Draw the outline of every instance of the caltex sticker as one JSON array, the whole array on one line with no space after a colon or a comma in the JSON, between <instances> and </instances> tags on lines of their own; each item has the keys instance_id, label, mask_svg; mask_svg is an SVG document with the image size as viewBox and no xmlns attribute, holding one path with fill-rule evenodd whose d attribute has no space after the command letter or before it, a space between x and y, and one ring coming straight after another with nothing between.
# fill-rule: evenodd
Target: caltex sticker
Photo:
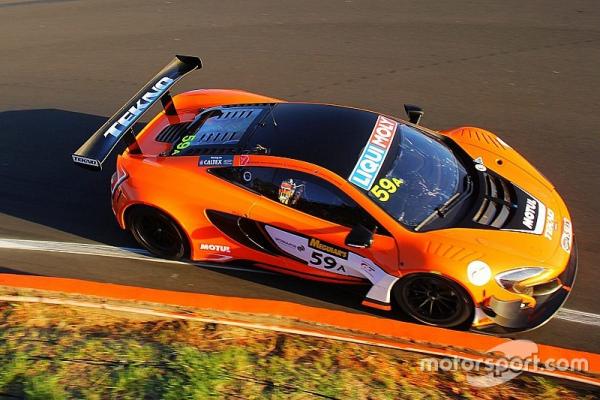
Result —
<instances>
[{"instance_id":1,"label":"caltex sticker","mask_svg":"<svg viewBox=\"0 0 600 400\"><path fill-rule=\"evenodd\" d=\"M201 156L199 159L198 166L226 167L233 166L233 162L234 156L232 155L211 155L207 156Z\"/></svg>"}]
</instances>

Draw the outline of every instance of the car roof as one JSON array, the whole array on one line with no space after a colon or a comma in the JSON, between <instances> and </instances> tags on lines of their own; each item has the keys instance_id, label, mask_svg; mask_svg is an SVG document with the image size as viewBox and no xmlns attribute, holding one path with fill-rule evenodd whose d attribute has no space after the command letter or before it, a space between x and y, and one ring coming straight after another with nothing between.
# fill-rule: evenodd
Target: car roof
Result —
<instances>
[{"instance_id":1,"label":"car roof","mask_svg":"<svg viewBox=\"0 0 600 400\"><path fill-rule=\"evenodd\" d=\"M346 178L350 175L375 126L379 115L369 111L335 105L304 103L265 103L261 104L243 104L223 105L203 110L193 121L168 126L156 136L156 140L173 143L173 155L195 155L242 154L262 154L293 159L318 165ZM185 137L190 134L193 138L189 145L179 147L177 143Z\"/></svg>"},{"instance_id":2,"label":"car roof","mask_svg":"<svg viewBox=\"0 0 600 400\"><path fill-rule=\"evenodd\" d=\"M265 112L260 123L255 126L253 131L244 136L243 145L245 149L254 149L260 146L267 149L269 155L290 158L315 164L325 168L345 178L349 176L376 123L378 115L372 112L340 106L319 104L297 103L280 103L269 107Z\"/></svg>"}]
</instances>

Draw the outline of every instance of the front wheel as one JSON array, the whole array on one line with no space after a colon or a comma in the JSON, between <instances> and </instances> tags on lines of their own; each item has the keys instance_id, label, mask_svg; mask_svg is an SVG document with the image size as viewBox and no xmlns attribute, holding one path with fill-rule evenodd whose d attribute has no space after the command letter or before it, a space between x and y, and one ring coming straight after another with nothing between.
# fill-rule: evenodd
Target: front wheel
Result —
<instances>
[{"instance_id":1,"label":"front wheel","mask_svg":"<svg viewBox=\"0 0 600 400\"><path fill-rule=\"evenodd\" d=\"M465 290L457 283L441 276L429 274L416 274L402 279L394 288L393 294L398 305L404 312L420 322L430 325L447 328L453 328L466 327L472 321L474 310L473 302Z\"/></svg>"},{"instance_id":2,"label":"front wheel","mask_svg":"<svg viewBox=\"0 0 600 400\"><path fill-rule=\"evenodd\" d=\"M158 210L148 207L138 207L131 210L128 216L128 225L131 232L138 243L150 252L158 257L175 260L180 260L187 256L187 240L185 235L177 224L168 216Z\"/></svg>"}]
</instances>

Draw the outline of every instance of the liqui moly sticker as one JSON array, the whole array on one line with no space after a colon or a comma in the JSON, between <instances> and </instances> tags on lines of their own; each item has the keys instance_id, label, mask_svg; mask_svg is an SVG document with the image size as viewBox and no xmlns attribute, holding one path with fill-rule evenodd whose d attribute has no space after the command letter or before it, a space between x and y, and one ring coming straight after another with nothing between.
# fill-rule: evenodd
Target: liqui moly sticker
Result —
<instances>
[{"instance_id":1,"label":"liqui moly sticker","mask_svg":"<svg viewBox=\"0 0 600 400\"><path fill-rule=\"evenodd\" d=\"M370 190L383 164L394 137L398 123L395 121L383 116L379 116L371 135L349 178L350 182L365 190Z\"/></svg>"}]
</instances>

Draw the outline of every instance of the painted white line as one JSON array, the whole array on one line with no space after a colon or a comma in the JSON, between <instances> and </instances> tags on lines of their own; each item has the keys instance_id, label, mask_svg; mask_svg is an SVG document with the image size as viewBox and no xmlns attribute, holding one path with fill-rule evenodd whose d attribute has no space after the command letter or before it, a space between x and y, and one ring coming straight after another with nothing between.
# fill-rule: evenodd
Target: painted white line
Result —
<instances>
[{"instance_id":1,"label":"painted white line","mask_svg":"<svg viewBox=\"0 0 600 400\"><path fill-rule=\"evenodd\" d=\"M561 308L555 317L560 319L583 324L587 325L591 325L600 327L600 315L592 313L575 310L565 308Z\"/></svg>"},{"instance_id":2,"label":"painted white line","mask_svg":"<svg viewBox=\"0 0 600 400\"><path fill-rule=\"evenodd\" d=\"M107 245L51 241L32 240L5 238L0 238L0 249L49 252L95 256L119 258L137 260L158 263L182 264L193 265L214 269L219 269L240 271L265 274L274 274L271 272L257 269L243 268L197 262L183 262L163 259L155 257L145 250L137 248L119 247Z\"/></svg>"},{"instance_id":3,"label":"painted white line","mask_svg":"<svg viewBox=\"0 0 600 400\"><path fill-rule=\"evenodd\" d=\"M121 258L159 263L186 264L190 264L206 268L230 270L266 274L275 274L266 270L232 267L228 266L196 262L192 262L188 263L163 259L153 257L148 251L138 248L120 247L98 244L92 244L67 242L32 240L5 238L0 238L0 249L35 251L74 254L107 257ZM555 318L587 325L597 326L600 327L600 315L571 309L562 308L557 314Z\"/></svg>"}]
</instances>

